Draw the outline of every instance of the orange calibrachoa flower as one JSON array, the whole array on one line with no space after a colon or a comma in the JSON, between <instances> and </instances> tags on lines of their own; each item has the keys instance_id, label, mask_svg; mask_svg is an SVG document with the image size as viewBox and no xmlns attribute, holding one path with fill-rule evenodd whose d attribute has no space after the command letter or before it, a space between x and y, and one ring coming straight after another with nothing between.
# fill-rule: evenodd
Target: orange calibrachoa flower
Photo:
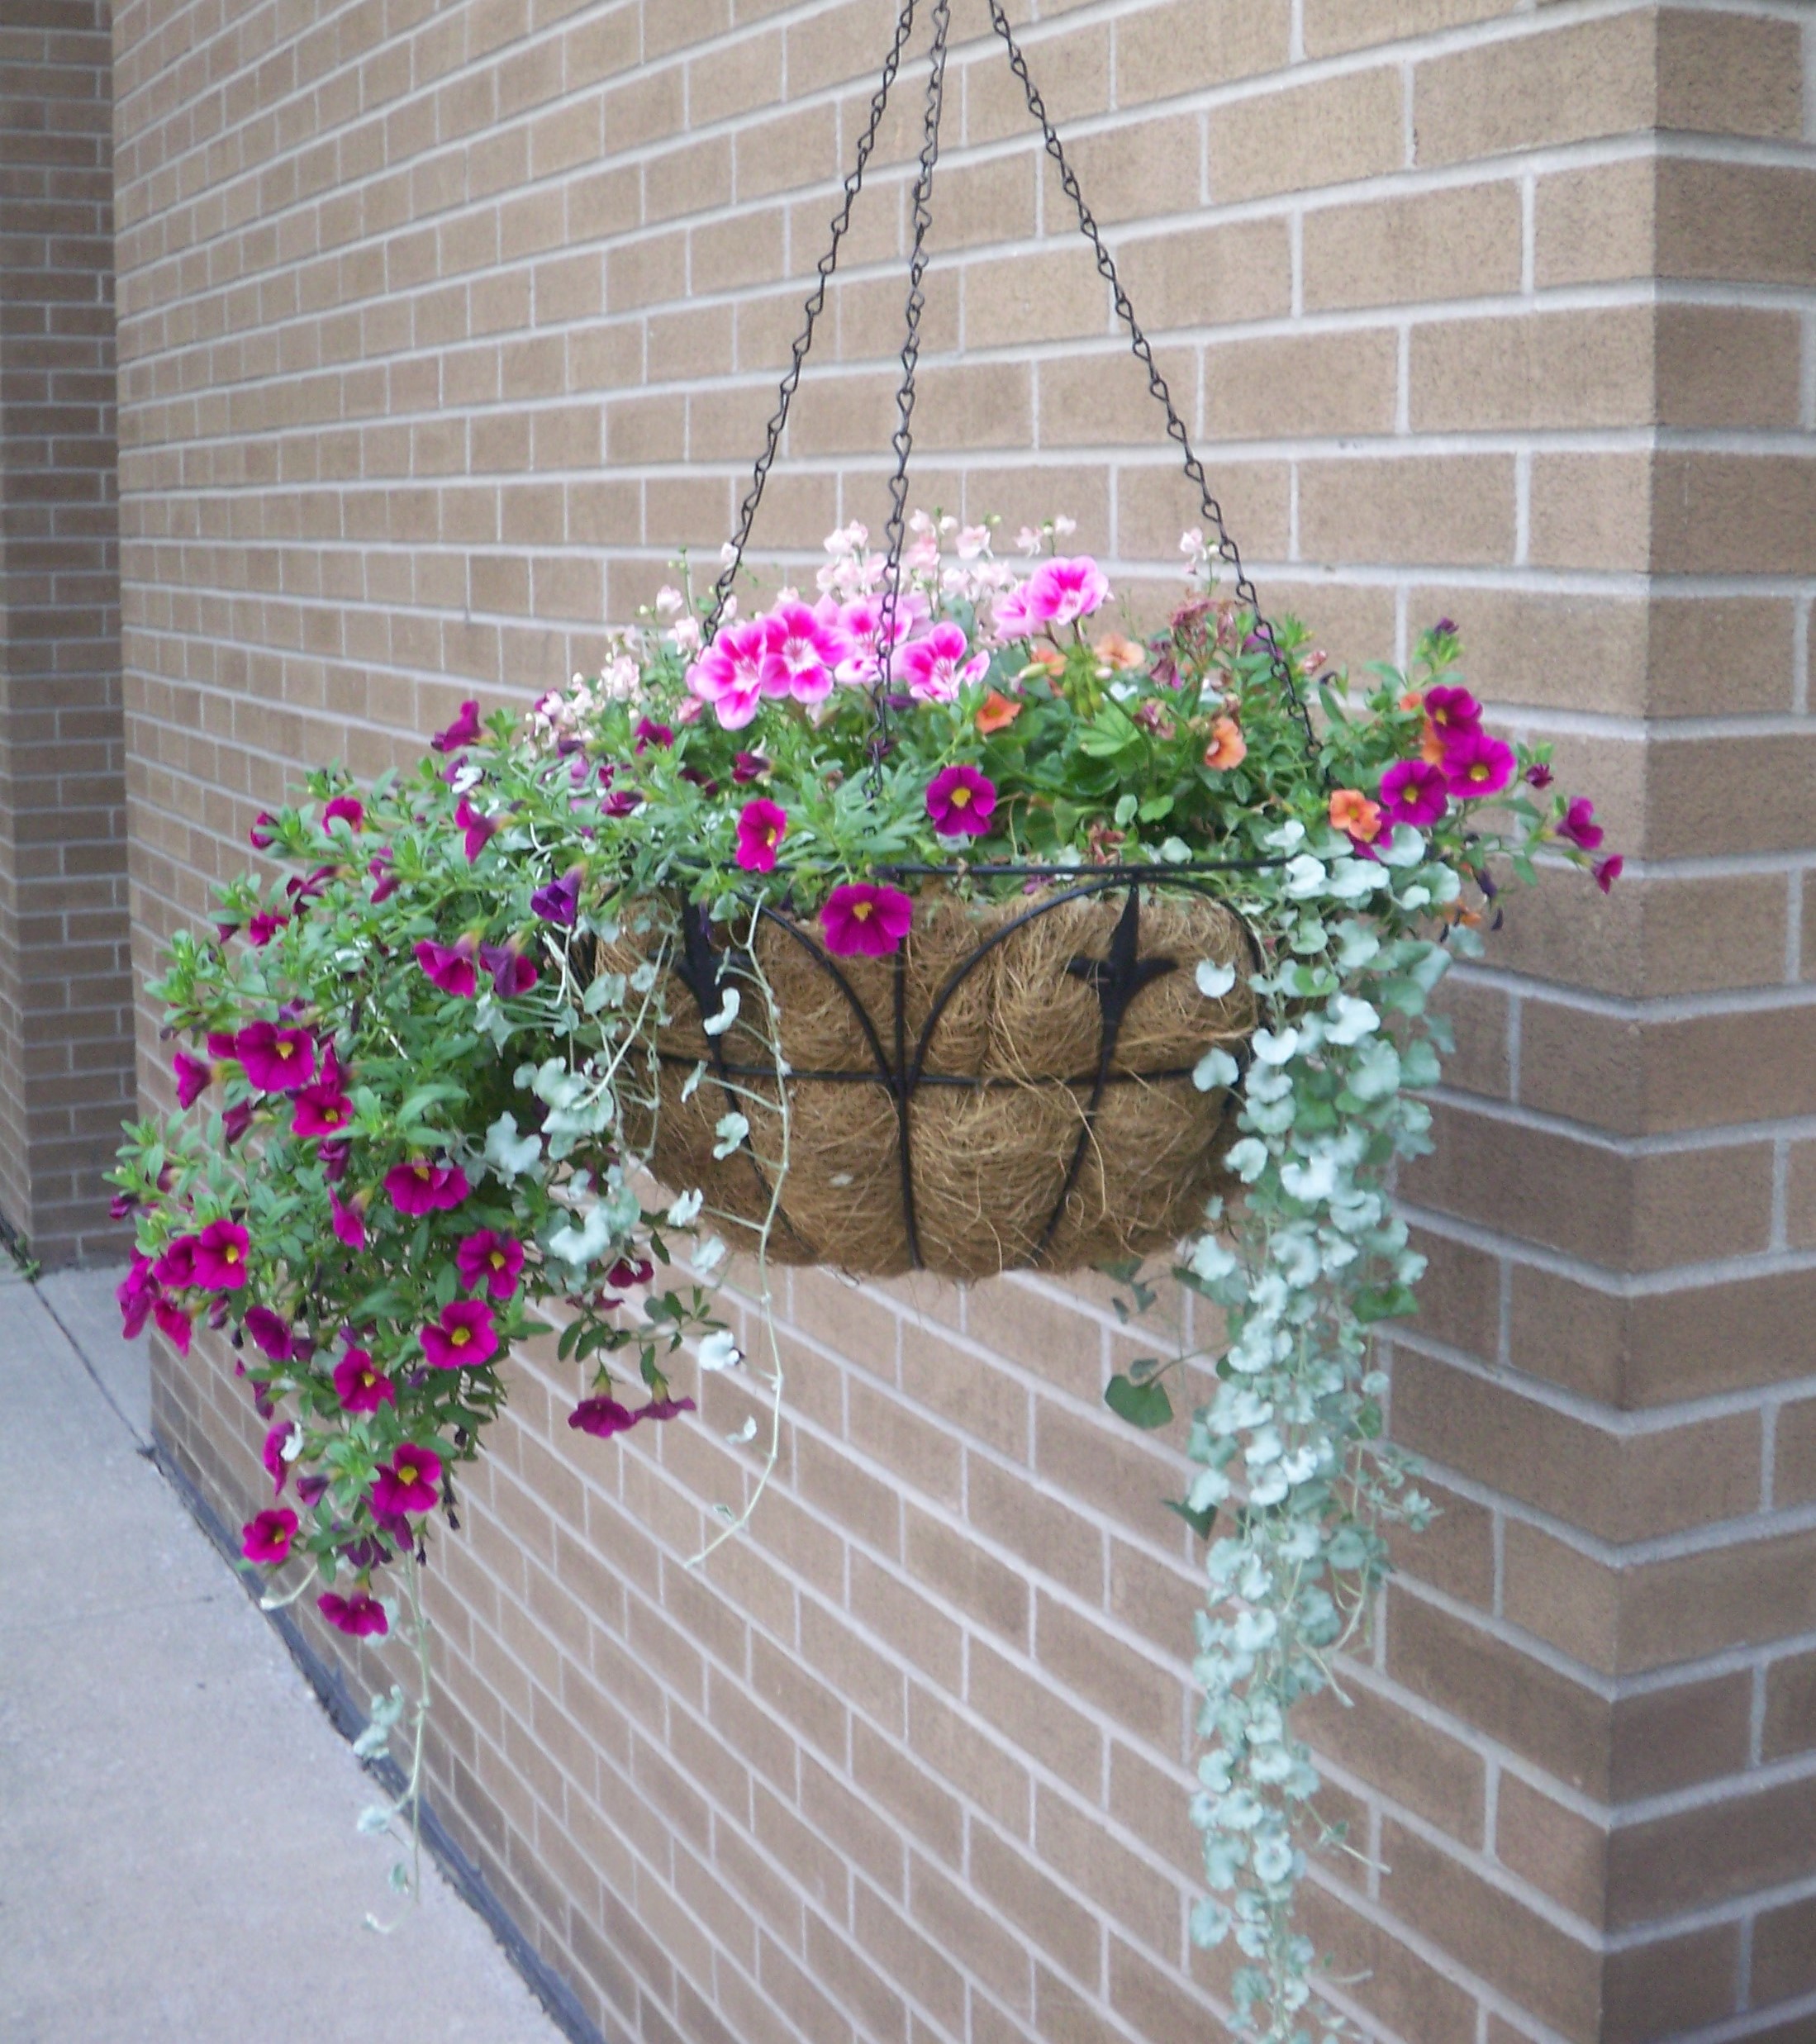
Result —
<instances>
[{"instance_id":1,"label":"orange calibrachoa flower","mask_svg":"<svg viewBox=\"0 0 1816 2044\"><path fill-rule=\"evenodd\" d=\"M1022 702L1005 696L993 689L976 713L975 724L980 734L987 735L1006 728L1020 715L1024 706Z\"/></svg>"},{"instance_id":2,"label":"orange calibrachoa flower","mask_svg":"<svg viewBox=\"0 0 1816 2044\"><path fill-rule=\"evenodd\" d=\"M1358 790L1345 788L1338 791L1329 798L1329 815L1332 826L1348 834L1353 839L1362 844L1372 843L1379 834L1381 824L1381 812L1379 806Z\"/></svg>"},{"instance_id":3,"label":"orange calibrachoa flower","mask_svg":"<svg viewBox=\"0 0 1816 2044\"><path fill-rule=\"evenodd\" d=\"M1248 754L1248 744L1235 718L1225 715L1216 719L1211 728L1211 742L1204 753L1204 765L1214 770L1229 770L1238 766Z\"/></svg>"},{"instance_id":4,"label":"orange calibrachoa flower","mask_svg":"<svg viewBox=\"0 0 1816 2044\"><path fill-rule=\"evenodd\" d=\"M1147 658L1146 649L1122 635L1112 632L1096 640L1092 649L1099 663L1100 673L1105 675L1115 672L1131 672L1143 667Z\"/></svg>"},{"instance_id":5,"label":"orange calibrachoa flower","mask_svg":"<svg viewBox=\"0 0 1816 2044\"><path fill-rule=\"evenodd\" d=\"M1021 671L1021 678L1030 678L1038 674L1043 674L1051 681L1056 682L1063 677L1066 658L1058 649L1050 646L1036 646L1030 649L1029 664Z\"/></svg>"}]
</instances>

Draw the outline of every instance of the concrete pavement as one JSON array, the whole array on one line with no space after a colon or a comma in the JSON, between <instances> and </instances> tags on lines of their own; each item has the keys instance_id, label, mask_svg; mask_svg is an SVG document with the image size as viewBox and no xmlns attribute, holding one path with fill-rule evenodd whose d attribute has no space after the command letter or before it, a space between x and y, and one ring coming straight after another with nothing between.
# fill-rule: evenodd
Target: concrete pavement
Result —
<instances>
[{"instance_id":1,"label":"concrete pavement","mask_svg":"<svg viewBox=\"0 0 1816 2044\"><path fill-rule=\"evenodd\" d=\"M143 1348L119 1340L109 1273L57 1276L34 1288L0 1263L0 2040L10 2044L557 2044L561 2036L480 1919L425 1861L423 1904L388 1937L363 1928L364 1913L398 1914L385 1884L392 1851L354 1828L376 1792L276 1637L154 1465L139 1452L150 1426Z\"/></svg>"}]
</instances>

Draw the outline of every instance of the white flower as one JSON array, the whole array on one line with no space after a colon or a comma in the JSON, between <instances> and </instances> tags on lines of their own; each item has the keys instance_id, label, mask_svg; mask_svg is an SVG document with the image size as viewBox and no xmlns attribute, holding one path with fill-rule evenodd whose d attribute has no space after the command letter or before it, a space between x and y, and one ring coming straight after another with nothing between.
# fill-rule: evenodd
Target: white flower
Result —
<instances>
[{"instance_id":1,"label":"white flower","mask_svg":"<svg viewBox=\"0 0 1816 2044\"><path fill-rule=\"evenodd\" d=\"M721 1329L708 1334L700 1343L697 1358L700 1369L711 1373L737 1367L744 1359L733 1336L729 1331Z\"/></svg>"}]
</instances>

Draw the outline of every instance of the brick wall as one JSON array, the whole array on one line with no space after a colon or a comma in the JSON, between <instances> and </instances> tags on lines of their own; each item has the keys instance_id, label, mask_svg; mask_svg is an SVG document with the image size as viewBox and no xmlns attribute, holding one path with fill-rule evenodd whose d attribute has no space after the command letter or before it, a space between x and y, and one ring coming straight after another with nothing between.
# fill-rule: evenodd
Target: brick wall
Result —
<instances>
[{"instance_id":1,"label":"brick wall","mask_svg":"<svg viewBox=\"0 0 1816 2044\"><path fill-rule=\"evenodd\" d=\"M110 111L111 31L107 0L12 0L0 12L0 1216L48 1263L120 1254L121 1233L108 1224L101 1172L111 1161L133 1090L118 600Z\"/></svg>"},{"instance_id":2,"label":"brick wall","mask_svg":"<svg viewBox=\"0 0 1816 2044\"><path fill-rule=\"evenodd\" d=\"M1309 1914L1372 2032L1406 2044L1577 2044L1816 2034L1816 970L1800 931L1816 823L1807 684L1816 551L1816 36L1795 1L1666 10L1614 0L1021 0L1015 17L1271 604L1302 611L1339 657L1394 654L1440 611L1463 623L1477 689L1595 791L1633 862L1613 901L1552 876L1452 996L1463 1045L1437 1102L1441 1148L1404 1188L1434 1262L1424 1318L1395 1346L1395 1431L1427 1457L1443 1505L1317 1733L1362 1856L1321 1874ZM134 1L116 26L127 685L137 962L189 922L300 762L338 754L368 770L411 755L464 692L514 700L581 665L685 542L714 553L727 530L893 14L886 0ZM654 1458L568 1433L568 1375L532 1355L435 1581L444 1685L435 1792L530 1933L617 2037L1157 2044L1215 2033L1222 1970L1186 1949L1189 1541L1157 1501L1177 1482L1177 1445L1120 1433L1097 1401L1127 1343L1092 1285L854 1286L814 1272L785 1295L791 1416L778 1488L701 1576L683 1566L736 1477L715 1440L739 1416L731 1387ZM959 0L923 395L921 501L1016 520L1067 508L1124 584L1147 591L1191 512L972 0ZM796 550L879 501L912 109L906 107L858 225L763 532ZM159 1369L158 1423L170 1448L231 1508L251 1497L255 1423L216 1355ZM144 1019L144 1086L165 1086Z\"/></svg>"}]
</instances>

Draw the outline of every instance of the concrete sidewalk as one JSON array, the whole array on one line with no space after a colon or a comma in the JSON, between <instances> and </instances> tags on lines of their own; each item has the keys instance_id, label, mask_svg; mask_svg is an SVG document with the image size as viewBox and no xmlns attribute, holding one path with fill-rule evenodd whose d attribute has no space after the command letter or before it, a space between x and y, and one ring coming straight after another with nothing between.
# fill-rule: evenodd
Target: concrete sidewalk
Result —
<instances>
[{"instance_id":1,"label":"concrete sidewalk","mask_svg":"<svg viewBox=\"0 0 1816 2044\"><path fill-rule=\"evenodd\" d=\"M150 1425L143 1351L119 1340L108 1274L58 1276L34 1289L0 1266L0 2040L21 2044L558 2044L560 2036L479 1918L425 1862L423 1905L387 1937L363 1928L364 1913L398 1914L385 1880L394 1852L354 1827L377 1794L277 1638L140 1446Z\"/></svg>"}]
</instances>

